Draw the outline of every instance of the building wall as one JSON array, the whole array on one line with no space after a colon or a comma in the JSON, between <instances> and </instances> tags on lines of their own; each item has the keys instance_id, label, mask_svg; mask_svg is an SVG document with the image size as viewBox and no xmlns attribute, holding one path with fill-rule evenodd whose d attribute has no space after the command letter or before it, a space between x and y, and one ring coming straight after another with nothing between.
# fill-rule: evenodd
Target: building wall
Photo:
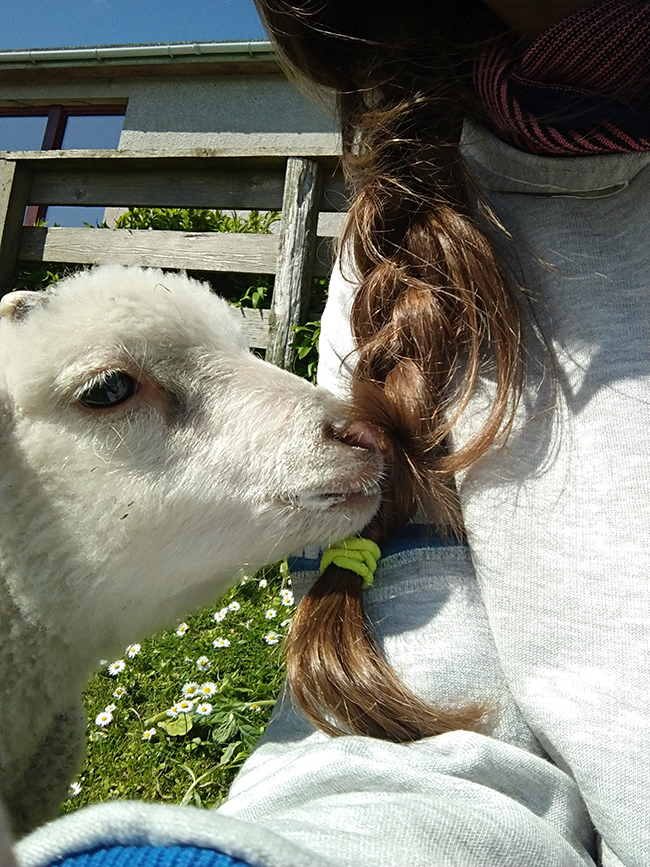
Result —
<instances>
[{"instance_id":1,"label":"building wall","mask_svg":"<svg viewBox=\"0 0 650 867\"><path fill-rule=\"evenodd\" d=\"M213 78L173 78L134 84L130 94L120 145L127 148L236 146L251 137L263 137L267 147L280 147L299 136L308 149L310 141L317 147L332 148L336 126L333 117L302 95L280 75L246 75L242 76L221 76Z\"/></svg>"}]
</instances>

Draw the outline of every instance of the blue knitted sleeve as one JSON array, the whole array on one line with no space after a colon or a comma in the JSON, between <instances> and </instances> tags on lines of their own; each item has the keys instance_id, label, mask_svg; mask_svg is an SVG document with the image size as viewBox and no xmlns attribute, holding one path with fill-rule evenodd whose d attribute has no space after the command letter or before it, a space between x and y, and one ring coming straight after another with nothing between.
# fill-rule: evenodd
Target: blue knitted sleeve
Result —
<instances>
[{"instance_id":1,"label":"blue knitted sleeve","mask_svg":"<svg viewBox=\"0 0 650 867\"><path fill-rule=\"evenodd\" d=\"M220 852L191 846L171 846L167 847L149 846L111 846L98 848L57 861L56 867L252 867L248 863Z\"/></svg>"}]
</instances>

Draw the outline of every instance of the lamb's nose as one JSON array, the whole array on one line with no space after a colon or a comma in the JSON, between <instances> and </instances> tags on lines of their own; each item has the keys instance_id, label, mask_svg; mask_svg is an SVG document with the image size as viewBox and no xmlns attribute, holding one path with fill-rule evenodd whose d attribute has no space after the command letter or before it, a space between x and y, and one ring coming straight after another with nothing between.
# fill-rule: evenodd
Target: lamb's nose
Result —
<instances>
[{"instance_id":1,"label":"lamb's nose","mask_svg":"<svg viewBox=\"0 0 650 867\"><path fill-rule=\"evenodd\" d=\"M385 451L384 437L380 429L369 423L361 421L354 421L340 430L332 429L331 434L333 438L340 442L350 446L362 448L378 453Z\"/></svg>"}]
</instances>

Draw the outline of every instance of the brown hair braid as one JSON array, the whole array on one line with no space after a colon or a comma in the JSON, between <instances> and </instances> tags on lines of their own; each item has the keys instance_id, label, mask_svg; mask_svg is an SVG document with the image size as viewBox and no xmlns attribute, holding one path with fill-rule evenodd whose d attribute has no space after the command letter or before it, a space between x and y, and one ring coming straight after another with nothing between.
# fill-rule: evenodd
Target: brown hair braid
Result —
<instances>
[{"instance_id":1,"label":"brown hair braid","mask_svg":"<svg viewBox=\"0 0 650 867\"><path fill-rule=\"evenodd\" d=\"M391 445L392 473L381 511L368 532L379 541L418 512L433 521L442 532L462 532L462 520L452 477L484 454L510 426L521 381L521 327L518 309L489 244L473 217L480 200L460 157L458 145L464 117L480 114L471 86L471 60L478 44L501 30L496 18L477 0L406 0L395 14L395 2L334 0L256 0L260 13L287 63L303 77L337 92L342 131L344 168L355 193L342 244L353 262L358 288L353 304L351 325L359 353L352 384L356 414L381 428ZM479 728L486 709L476 703L457 710L431 708L411 693L389 668L377 648L363 612L361 582L354 574L330 565L301 603L290 630L287 661L288 678L298 705L314 724L333 735L345 731L404 742L455 728ZM488 370L497 383L492 409L480 432L455 452L447 450L448 437L473 392L479 373Z\"/></svg>"}]
</instances>

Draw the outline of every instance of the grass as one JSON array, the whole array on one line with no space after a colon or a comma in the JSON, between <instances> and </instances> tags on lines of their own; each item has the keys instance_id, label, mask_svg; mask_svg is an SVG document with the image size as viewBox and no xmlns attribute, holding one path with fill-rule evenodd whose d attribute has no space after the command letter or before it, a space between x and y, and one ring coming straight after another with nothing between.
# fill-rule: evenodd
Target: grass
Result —
<instances>
[{"instance_id":1,"label":"grass","mask_svg":"<svg viewBox=\"0 0 650 867\"><path fill-rule=\"evenodd\" d=\"M242 580L226 596L186 619L187 630L171 629L143 641L122 655L123 670L113 676L108 671L114 660L106 660L92 679L84 698L88 719L86 759L62 811L68 813L84 805L115 799L134 799L215 807L223 801L235 774L265 729L284 678L283 638L294 609L286 565L282 563ZM186 683L206 692L193 702L193 711L172 716L166 713L183 698ZM207 658L209 666L200 671L196 660ZM227 609L220 623L213 615ZM217 638L230 645L213 647Z\"/></svg>"}]
</instances>

